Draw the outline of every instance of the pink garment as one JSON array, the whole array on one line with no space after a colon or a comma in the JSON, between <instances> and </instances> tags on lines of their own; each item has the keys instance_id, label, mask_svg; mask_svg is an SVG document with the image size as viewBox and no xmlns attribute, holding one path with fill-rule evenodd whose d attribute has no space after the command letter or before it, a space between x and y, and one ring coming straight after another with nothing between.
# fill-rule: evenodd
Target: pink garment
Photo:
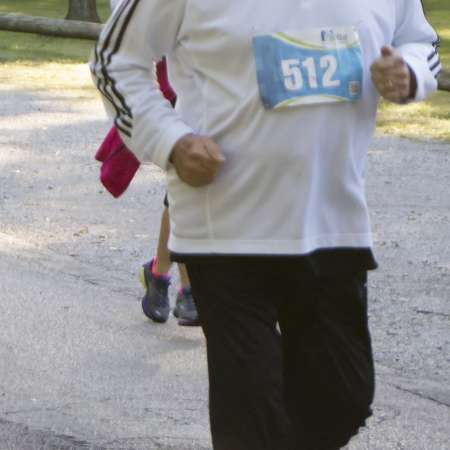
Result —
<instances>
[{"instance_id":1,"label":"pink garment","mask_svg":"<svg viewBox=\"0 0 450 450\"><path fill-rule=\"evenodd\" d=\"M128 187L140 165L139 161L131 151L124 144L115 126L113 126L109 132L95 155L95 159L102 162L100 174L100 179L104 187L116 198L123 194ZM157 77L160 88L165 98L174 104L176 98L176 94L171 87L167 75L167 67L165 58L156 65Z\"/></svg>"},{"instance_id":2,"label":"pink garment","mask_svg":"<svg viewBox=\"0 0 450 450\"><path fill-rule=\"evenodd\" d=\"M95 156L96 160L102 162L100 173L100 179L105 188L116 198L120 196L128 187L140 165L139 161L129 149L124 144L115 126L113 126L102 143Z\"/></svg>"}]
</instances>

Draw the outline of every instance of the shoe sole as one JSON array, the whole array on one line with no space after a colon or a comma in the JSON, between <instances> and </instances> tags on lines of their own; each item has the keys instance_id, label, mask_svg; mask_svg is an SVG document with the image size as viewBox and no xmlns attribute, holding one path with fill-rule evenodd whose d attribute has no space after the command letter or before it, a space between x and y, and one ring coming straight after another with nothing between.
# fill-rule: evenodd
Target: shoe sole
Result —
<instances>
[{"instance_id":1,"label":"shoe sole","mask_svg":"<svg viewBox=\"0 0 450 450\"><path fill-rule=\"evenodd\" d=\"M181 326L192 327L196 327L201 326L199 320L192 321L184 319L178 319L178 325Z\"/></svg>"},{"instance_id":2,"label":"shoe sole","mask_svg":"<svg viewBox=\"0 0 450 450\"><path fill-rule=\"evenodd\" d=\"M190 327L200 326L200 323L198 319L194 319L180 318L180 315L177 309L175 307L172 312L173 316L178 319L178 325L183 326L192 326Z\"/></svg>"},{"instance_id":3,"label":"shoe sole","mask_svg":"<svg viewBox=\"0 0 450 450\"><path fill-rule=\"evenodd\" d=\"M142 308L144 313L148 318L157 323L163 323L167 322L168 318L166 319L152 315L151 313L146 312L144 304L145 296L144 297L142 301ZM141 266L139 276L140 282L144 290L147 290L148 288L145 276L145 270L143 266Z\"/></svg>"}]
</instances>

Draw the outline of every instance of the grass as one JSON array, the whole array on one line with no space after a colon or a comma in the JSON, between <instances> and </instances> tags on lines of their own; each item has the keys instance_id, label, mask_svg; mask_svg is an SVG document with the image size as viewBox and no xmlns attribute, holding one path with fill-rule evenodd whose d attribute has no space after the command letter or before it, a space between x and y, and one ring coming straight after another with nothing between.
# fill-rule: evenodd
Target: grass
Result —
<instances>
[{"instance_id":1,"label":"grass","mask_svg":"<svg viewBox=\"0 0 450 450\"><path fill-rule=\"evenodd\" d=\"M384 103L380 107L377 120L377 132L380 134L389 134L412 139L435 139L450 142L450 93L442 92L438 92L430 97L427 101L419 103L415 103L405 106L400 106Z\"/></svg>"},{"instance_id":2,"label":"grass","mask_svg":"<svg viewBox=\"0 0 450 450\"><path fill-rule=\"evenodd\" d=\"M90 98L98 94L93 82L87 64L71 63L61 64L58 62L42 62L38 64L30 62L25 62L18 64L14 62L7 62L0 65L0 94L3 89L15 89L20 91L35 92L48 92L53 91L53 96L56 92L59 97L76 98L82 99L87 97Z\"/></svg>"},{"instance_id":3,"label":"grass","mask_svg":"<svg viewBox=\"0 0 450 450\"><path fill-rule=\"evenodd\" d=\"M49 70L49 81L57 69L53 63L78 64L86 62L93 47L93 42L84 40L47 37L23 33L0 32L0 62L8 65L10 71L18 74L21 70L19 66L16 70L13 65L40 65L39 75L45 77L44 66ZM393 134L399 136L411 138L431 138L450 141L450 93L439 92L435 94L426 102L404 106L398 106L385 103L381 104L377 122L377 131L382 134ZM1 0L0 7L0 13L18 13L59 18L64 18L67 12L67 0ZM440 53L444 67L450 70L450 7L449 0L425 0L424 2L428 18L439 34L442 42ZM97 0L99 16L105 21L110 12L108 0ZM74 71L78 70L74 65Z\"/></svg>"},{"instance_id":4,"label":"grass","mask_svg":"<svg viewBox=\"0 0 450 450\"><path fill-rule=\"evenodd\" d=\"M0 31L0 62L13 61L77 63L86 62L93 47L93 41L78 39L57 38L24 33ZM13 13L60 18L64 18L68 9L68 0L1 0L0 7L0 14ZM97 0L98 11L102 20L106 20L110 12L108 0Z\"/></svg>"},{"instance_id":5,"label":"grass","mask_svg":"<svg viewBox=\"0 0 450 450\"><path fill-rule=\"evenodd\" d=\"M391 134L403 137L419 139L431 138L450 142L450 93L444 92L438 92L425 102L402 106L398 106L382 102L378 116L377 129L380 134ZM444 67L450 72L450 5L449 0L425 0L424 3L428 19L439 34L441 41L440 57Z\"/></svg>"}]
</instances>

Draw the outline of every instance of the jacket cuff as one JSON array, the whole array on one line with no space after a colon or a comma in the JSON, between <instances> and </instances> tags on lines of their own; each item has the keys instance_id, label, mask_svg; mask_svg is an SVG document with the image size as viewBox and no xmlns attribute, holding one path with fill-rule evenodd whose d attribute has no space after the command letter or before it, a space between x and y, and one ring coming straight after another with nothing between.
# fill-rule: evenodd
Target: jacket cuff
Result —
<instances>
[{"instance_id":1,"label":"jacket cuff","mask_svg":"<svg viewBox=\"0 0 450 450\"><path fill-rule=\"evenodd\" d=\"M421 101L425 99L430 93L434 92L437 88L437 81L432 74L429 69L427 62L418 57L414 55L402 55L406 63L415 76L417 84L416 92L414 97L409 100L412 101Z\"/></svg>"},{"instance_id":2,"label":"jacket cuff","mask_svg":"<svg viewBox=\"0 0 450 450\"><path fill-rule=\"evenodd\" d=\"M173 148L179 139L188 134L192 134L194 130L182 123L178 123L175 125L167 128L161 137L160 142L155 151L152 158L152 162L164 170L167 171L169 163L169 159Z\"/></svg>"}]
</instances>

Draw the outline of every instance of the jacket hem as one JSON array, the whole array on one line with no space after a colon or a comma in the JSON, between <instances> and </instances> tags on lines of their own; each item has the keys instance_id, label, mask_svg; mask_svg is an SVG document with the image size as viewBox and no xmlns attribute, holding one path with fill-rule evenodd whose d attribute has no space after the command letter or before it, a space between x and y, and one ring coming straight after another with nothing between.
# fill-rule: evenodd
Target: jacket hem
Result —
<instances>
[{"instance_id":1,"label":"jacket hem","mask_svg":"<svg viewBox=\"0 0 450 450\"><path fill-rule=\"evenodd\" d=\"M373 247L373 241L372 236L369 232L362 234L348 234L317 236L302 240L251 240L187 239L181 238L171 235L169 242L169 248L171 252L181 254L223 254L244 255L248 254L257 255L305 255L316 250L345 247L350 248Z\"/></svg>"}]
</instances>

